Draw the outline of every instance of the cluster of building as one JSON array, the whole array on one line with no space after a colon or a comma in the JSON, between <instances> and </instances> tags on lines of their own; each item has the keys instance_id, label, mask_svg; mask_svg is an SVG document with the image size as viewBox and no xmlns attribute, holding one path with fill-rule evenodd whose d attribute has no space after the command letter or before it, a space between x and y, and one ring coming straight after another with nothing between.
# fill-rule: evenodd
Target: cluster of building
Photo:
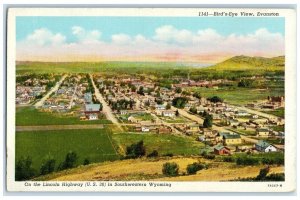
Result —
<instances>
[{"instance_id":1,"label":"cluster of building","mask_svg":"<svg viewBox=\"0 0 300 200\"><path fill-rule=\"evenodd\" d=\"M22 78L19 82L17 77L16 88L16 97L15 101L17 105L27 105L38 99L40 99L46 92L49 88L48 87L49 84L55 83L55 77L51 75L51 78L46 78L42 76L38 77L29 77L24 80L23 82Z\"/></svg>"}]
</instances>

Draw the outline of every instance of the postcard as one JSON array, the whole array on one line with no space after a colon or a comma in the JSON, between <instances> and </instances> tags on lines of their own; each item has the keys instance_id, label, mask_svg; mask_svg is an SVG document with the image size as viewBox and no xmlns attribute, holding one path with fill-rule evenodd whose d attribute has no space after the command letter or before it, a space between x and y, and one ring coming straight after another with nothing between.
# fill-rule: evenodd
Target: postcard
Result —
<instances>
[{"instance_id":1,"label":"postcard","mask_svg":"<svg viewBox=\"0 0 300 200\"><path fill-rule=\"evenodd\" d=\"M296 13L294 9L212 8L10 8L8 12L7 35L7 178L7 191L124 192L293 192L296 185Z\"/></svg>"}]
</instances>

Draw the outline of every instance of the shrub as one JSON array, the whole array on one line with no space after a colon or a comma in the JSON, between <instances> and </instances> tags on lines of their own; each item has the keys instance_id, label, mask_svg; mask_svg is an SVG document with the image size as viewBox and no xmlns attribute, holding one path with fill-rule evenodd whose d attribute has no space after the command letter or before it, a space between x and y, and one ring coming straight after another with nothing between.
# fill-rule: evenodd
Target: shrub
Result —
<instances>
[{"instance_id":1,"label":"shrub","mask_svg":"<svg viewBox=\"0 0 300 200\"><path fill-rule=\"evenodd\" d=\"M153 157L158 157L158 151L157 150L154 150L149 154L146 156L150 158Z\"/></svg>"},{"instance_id":2,"label":"shrub","mask_svg":"<svg viewBox=\"0 0 300 200\"><path fill-rule=\"evenodd\" d=\"M72 168L76 166L76 164L78 157L76 153L72 151L70 152L69 152L66 156L64 161L62 162L58 168L58 170L62 170Z\"/></svg>"},{"instance_id":3,"label":"shrub","mask_svg":"<svg viewBox=\"0 0 300 200\"><path fill-rule=\"evenodd\" d=\"M145 155L146 153L146 151L142 140L137 143L127 147L126 152L126 158L137 158Z\"/></svg>"},{"instance_id":4,"label":"shrub","mask_svg":"<svg viewBox=\"0 0 300 200\"><path fill-rule=\"evenodd\" d=\"M15 171L15 180L18 181L22 181L27 180L35 176L35 172L33 168L32 167L32 159L29 157L26 158L22 157L16 162Z\"/></svg>"},{"instance_id":5,"label":"shrub","mask_svg":"<svg viewBox=\"0 0 300 200\"><path fill-rule=\"evenodd\" d=\"M173 157L173 154L171 153L167 153L162 156Z\"/></svg>"},{"instance_id":6,"label":"shrub","mask_svg":"<svg viewBox=\"0 0 300 200\"><path fill-rule=\"evenodd\" d=\"M240 157L236 159L236 164L239 165L258 165L259 163L259 159L255 158L253 158L246 156L248 157Z\"/></svg>"},{"instance_id":7,"label":"shrub","mask_svg":"<svg viewBox=\"0 0 300 200\"><path fill-rule=\"evenodd\" d=\"M169 176L176 176L178 175L179 167L177 163L173 162L169 163L171 162L168 162L163 164L163 168L162 171L164 175Z\"/></svg>"},{"instance_id":8,"label":"shrub","mask_svg":"<svg viewBox=\"0 0 300 200\"><path fill-rule=\"evenodd\" d=\"M261 169L259 174L256 178L256 180L264 180L269 172L270 170L270 168L268 167Z\"/></svg>"},{"instance_id":9,"label":"shrub","mask_svg":"<svg viewBox=\"0 0 300 200\"><path fill-rule=\"evenodd\" d=\"M87 165L90 164L90 160L87 158L85 158L83 164L83 165Z\"/></svg>"},{"instance_id":10,"label":"shrub","mask_svg":"<svg viewBox=\"0 0 300 200\"><path fill-rule=\"evenodd\" d=\"M213 154L207 154L203 156L204 158L212 160L213 159L215 159L215 155Z\"/></svg>"},{"instance_id":11,"label":"shrub","mask_svg":"<svg viewBox=\"0 0 300 200\"><path fill-rule=\"evenodd\" d=\"M189 164L187 167L186 172L187 170L187 174L196 174L196 172L205 168L205 165L197 162L192 163L194 164Z\"/></svg>"},{"instance_id":12,"label":"shrub","mask_svg":"<svg viewBox=\"0 0 300 200\"><path fill-rule=\"evenodd\" d=\"M265 181L285 181L285 174L283 173L274 173L276 174L271 174L265 177Z\"/></svg>"},{"instance_id":13,"label":"shrub","mask_svg":"<svg viewBox=\"0 0 300 200\"><path fill-rule=\"evenodd\" d=\"M40 169L40 174L43 175L51 173L55 170L55 161L56 163L55 159L54 159L50 157L46 159L42 165Z\"/></svg>"},{"instance_id":14,"label":"shrub","mask_svg":"<svg viewBox=\"0 0 300 200\"><path fill-rule=\"evenodd\" d=\"M223 156L223 161L226 162L235 162L235 159L233 157L229 156L225 156L224 158Z\"/></svg>"}]
</instances>

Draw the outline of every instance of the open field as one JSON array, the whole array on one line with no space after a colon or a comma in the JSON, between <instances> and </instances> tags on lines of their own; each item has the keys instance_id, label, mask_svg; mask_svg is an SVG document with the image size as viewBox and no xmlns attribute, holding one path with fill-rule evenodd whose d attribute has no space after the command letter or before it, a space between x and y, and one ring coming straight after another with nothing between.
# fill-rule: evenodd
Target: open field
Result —
<instances>
[{"instance_id":1,"label":"open field","mask_svg":"<svg viewBox=\"0 0 300 200\"><path fill-rule=\"evenodd\" d=\"M141 140L143 140L146 148L146 154L150 154L153 150L157 150L160 155L171 153L175 155L199 155L200 149L204 148L204 144L200 142L196 141L189 137L185 137L165 134L159 134L143 133L139 134L133 133L122 133L120 134L113 134L112 137L115 142L121 149L126 150L126 146L128 146Z\"/></svg>"},{"instance_id":2,"label":"open field","mask_svg":"<svg viewBox=\"0 0 300 200\"><path fill-rule=\"evenodd\" d=\"M108 137L110 137L110 131L106 129L93 129L89 130L66 130L44 131L36 131L16 132L16 160L23 156L24 157L30 156L32 158L33 164L34 169L39 170L42 163L45 158L50 155L56 160L56 167L64 160L67 153L71 151L76 152L78 156L78 160L77 164L82 164L85 158L87 158L92 162L100 162L108 160L115 160L119 157L115 151Z\"/></svg>"},{"instance_id":3,"label":"open field","mask_svg":"<svg viewBox=\"0 0 300 200\"><path fill-rule=\"evenodd\" d=\"M265 111L263 111L263 112L274 115L280 117L284 118L285 116L284 117L285 113L285 109L283 108L279 108L275 110Z\"/></svg>"},{"instance_id":4,"label":"open field","mask_svg":"<svg viewBox=\"0 0 300 200\"><path fill-rule=\"evenodd\" d=\"M237 166L233 163L215 162L197 157L164 158L166 157L153 160L141 158L143 159L128 160L100 163L87 166L81 166L77 168L40 177L36 180L74 181L93 180L120 180L124 181L145 180L172 181L226 181L241 178L256 177L264 166L260 165L254 166ZM179 174L185 173L187 165L198 161L208 164L209 168L197 172L195 175L183 175L175 177L167 177L162 174L162 167L165 162L176 162L179 166ZM285 167L279 166L271 166L270 173L282 173Z\"/></svg>"},{"instance_id":5,"label":"open field","mask_svg":"<svg viewBox=\"0 0 300 200\"><path fill-rule=\"evenodd\" d=\"M158 70L162 68L167 69L181 69L185 66L180 65L180 66L175 63L169 62L119 62L114 62L63 62L59 63L53 62L19 62L16 66L17 74L28 73L84 73L115 72L120 74L137 73L147 73L147 71L151 72L153 70Z\"/></svg>"},{"instance_id":6,"label":"open field","mask_svg":"<svg viewBox=\"0 0 300 200\"><path fill-rule=\"evenodd\" d=\"M111 121L107 120L103 115L103 118L98 120L85 121L81 121L78 116L64 116L61 114L50 113L44 112L38 110L33 107L20 107L16 108L16 124L17 126L36 125L58 125L79 124L111 124Z\"/></svg>"},{"instance_id":7,"label":"open field","mask_svg":"<svg viewBox=\"0 0 300 200\"><path fill-rule=\"evenodd\" d=\"M228 88L223 88L215 89L213 88L195 87L191 90L194 91L198 91L204 97L208 97L217 96L221 98L226 102L237 105L244 105L248 103L253 103L254 101L265 100L266 100L268 96L284 96L284 88L270 89L263 90L259 90L248 88L236 88L232 89Z\"/></svg>"}]
</instances>

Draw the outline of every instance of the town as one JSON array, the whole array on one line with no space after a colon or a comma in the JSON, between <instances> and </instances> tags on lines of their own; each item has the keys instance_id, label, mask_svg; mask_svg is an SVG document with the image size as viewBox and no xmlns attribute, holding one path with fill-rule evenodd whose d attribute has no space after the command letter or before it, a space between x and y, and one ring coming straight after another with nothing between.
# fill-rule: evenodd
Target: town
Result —
<instances>
[{"instance_id":1,"label":"town","mask_svg":"<svg viewBox=\"0 0 300 200\"><path fill-rule=\"evenodd\" d=\"M210 88L217 89L221 86L232 83L234 81L223 79L194 81L189 78L176 78L176 83L162 86L150 78L138 77L127 75L108 78L97 74L83 74L43 75L26 75L18 77L16 88L16 106L33 105L39 110L48 113L57 113L64 115L74 116L80 121L98 120L100 116L104 116L119 128L119 131L134 132L145 134L150 133L180 135L188 136L205 145L207 151L219 155L225 154L229 155L240 152L265 152L284 151L284 118L270 114L264 111L270 111L280 108L284 108L284 96L268 96L262 100L252 102L242 106L231 104L216 95L207 98L202 96L195 88ZM238 84L245 84L246 78Z\"/></svg>"}]
</instances>

